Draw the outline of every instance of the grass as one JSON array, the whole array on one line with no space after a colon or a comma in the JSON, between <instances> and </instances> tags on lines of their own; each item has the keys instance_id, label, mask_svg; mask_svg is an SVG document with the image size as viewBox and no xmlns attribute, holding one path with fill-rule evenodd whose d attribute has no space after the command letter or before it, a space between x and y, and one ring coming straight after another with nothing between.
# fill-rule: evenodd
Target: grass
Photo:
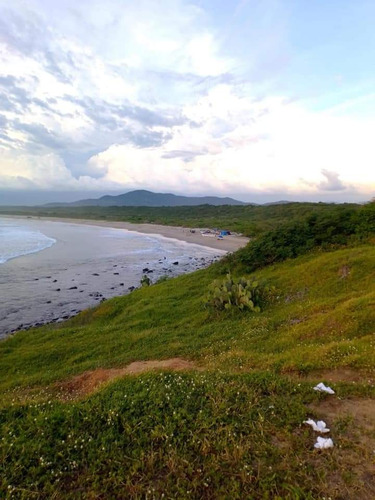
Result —
<instances>
[{"instance_id":1,"label":"grass","mask_svg":"<svg viewBox=\"0 0 375 500\"><path fill-rule=\"evenodd\" d=\"M196 360L204 366L229 372L252 369L270 369L287 372L347 366L370 369L375 368L375 357L368 357L368 349L375 346L375 248L371 244L332 252L311 254L256 272L257 279L275 285L279 294L277 300L259 313L240 313L214 312L204 307L209 284L216 278L217 266L136 291L125 297L112 299L93 309L89 309L68 322L19 333L0 344L0 389L49 383L90 369L120 367L138 359L160 359L178 356ZM340 271L344 266L351 270L344 279Z\"/></svg>"},{"instance_id":2,"label":"grass","mask_svg":"<svg viewBox=\"0 0 375 500\"><path fill-rule=\"evenodd\" d=\"M350 476L342 474L341 464L345 451L339 446L331 453L314 454L313 445L316 437L302 422L312 413L306 405L326 398L311 390L311 384L294 382L273 374L236 375L160 373L133 378L125 378L109 385L102 391L82 401L68 404L51 401L33 404L9 406L0 413L4 434L0 449L5 474L1 476L0 488L12 498L271 498L293 498L314 499L337 494L338 484L332 484L326 474L340 475L340 483L354 492L362 491L353 470ZM350 426L340 424L334 434L335 442L344 444ZM349 392L352 396L359 391L352 388Z\"/></svg>"},{"instance_id":3,"label":"grass","mask_svg":"<svg viewBox=\"0 0 375 500\"><path fill-rule=\"evenodd\" d=\"M371 243L329 252L315 252L262 269L250 276L276 286L277 298L259 313L210 310L204 306L209 285L223 272L220 264L112 299L63 323L18 333L0 344L0 390L3 396L0 406L1 439L0 444L0 496L11 498L262 498L276 499L373 498L375 494L374 476L371 472L375 442L374 430L367 431L365 442L360 439L362 430L354 417L344 415L328 421L336 448L319 453L312 448L317 436L302 422L309 416L321 417L318 406L332 398L312 391L314 380L319 381L320 372L346 370L366 375L367 379L353 384L349 378L335 384L337 404L348 398L359 402L375 399L375 388L365 381L373 376L375 365L375 248ZM123 367L135 360L164 359L178 356L193 360L201 371L183 373L161 372L125 377L106 384L96 393L71 401L61 401L55 384L88 370Z\"/></svg>"}]
</instances>

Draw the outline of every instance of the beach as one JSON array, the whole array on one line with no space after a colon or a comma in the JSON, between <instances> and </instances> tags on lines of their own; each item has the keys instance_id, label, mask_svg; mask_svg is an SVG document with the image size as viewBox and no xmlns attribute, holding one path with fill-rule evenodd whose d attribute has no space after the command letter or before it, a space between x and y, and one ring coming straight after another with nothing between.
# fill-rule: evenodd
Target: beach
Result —
<instances>
[{"instance_id":1,"label":"beach","mask_svg":"<svg viewBox=\"0 0 375 500\"><path fill-rule=\"evenodd\" d=\"M28 217L29 220L42 220L85 225L122 229L144 234L161 236L197 245L199 245L227 252L233 252L244 246L249 242L249 238L240 235L232 234L221 239L219 239L212 233L204 236L201 232L207 228L188 228L177 226L169 226L154 224L149 224L143 223L137 224L119 221L101 221L86 219L64 218L42 217ZM11 218L24 220L26 217L14 216L6 216Z\"/></svg>"},{"instance_id":2,"label":"beach","mask_svg":"<svg viewBox=\"0 0 375 500\"><path fill-rule=\"evenodd\" d=\"M192 233L190 229L146 224L132 224L121 222L67 219L27 218L13 217L8 219L30 229L39 231L55 241L53 245L40 251L12 259L0 265L0 339L13 332L52 322L62 322L83 310L109 298L126 294L139 286L142 275L147 275L153 283L163 276L172 277L205 267L227 253L246 244L247 239L236 236L229 236L220 241L215 236L204 236L198 231Z\"/></svg>"}]
</instances>

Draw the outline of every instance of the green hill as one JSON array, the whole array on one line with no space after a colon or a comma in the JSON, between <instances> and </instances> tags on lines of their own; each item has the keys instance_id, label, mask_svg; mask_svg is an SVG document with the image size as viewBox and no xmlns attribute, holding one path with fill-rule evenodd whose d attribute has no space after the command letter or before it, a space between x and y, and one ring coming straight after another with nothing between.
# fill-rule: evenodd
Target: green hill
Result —
<instances>
[{"instance_id":1,"label":"green hill","mask_svg":"<svg viewBox=\"0 0 375 500\"><path fill-rule=\"evenodd\" d=\"M335 233L324 217L303 226L315 240L304 246L291 230L284 241L285 253L272 253L280 243L278 228L250 244L247 248L210 268L137 290L126 297L112 299L61 324L18 333L0 344L1 438L0 492L11 498L106 498L375 498L374 458L375 440L375 261L373 205L343 216L344 224ZM258 314L236 310L218 311L205 307L209 287L215 279L222 279L228 270L276 286L275 295ZM313 449L317 435L303 423L308 417L326 420L335 448L321 451ZM125 368L135 361L171 360L170 370L130 375ZM268 255L277 255L272 261L257 263L257 270L249 273L249 258L262 241L268 244ZM335 396L314 392L313 386L322 380L335 388ZM171 370L179 366L188 370L178 373ZM324 228L324 242L317 238Z\"/></svg>"}]
</instances>

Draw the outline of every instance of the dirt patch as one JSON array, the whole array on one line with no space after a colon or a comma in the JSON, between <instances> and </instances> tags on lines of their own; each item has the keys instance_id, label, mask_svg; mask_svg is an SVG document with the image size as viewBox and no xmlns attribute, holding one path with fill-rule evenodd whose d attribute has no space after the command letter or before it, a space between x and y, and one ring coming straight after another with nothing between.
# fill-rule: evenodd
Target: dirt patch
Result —
<instances>
[{"instance_id":1,"label":"dirt patch","mask_svg":"<svg viewBox=\"0 0 375 500\"><path fill-rule=\"evenodd\" d=\"M347 278L350 274L350 269L348 265L343 265L340 269L338 274L341 279L343 279Z\"/></svg>"},{"instance_id":2,"label":"dirt patch","mask_svg":"<svg viewBox=\"0 0 375 500\"><path fill-rule=\"evenodd\" d=\"M333 370L324 370L320 371L316 376L314 373L315 379L318 375L318 378L331 382L356 382L366 384L374 384L375 380L375 371L362 371L357 369L345 368L340 368Z\"/></svg>"},{"instance_id":3,"label":"dirt patch","mask_svg":"<svg viewBox=\"0 0 375 500\"><path fill-rule=\"evenodd\" d=\"M357 398L341 400L336 398L330 398L318 403L313 403L312 408L329 420L345 419L350 418L355 426L364 430L371 430L374 434L374 440L375 438L375 399L363 399Z\"/></svg>"},{"instance_id":4,"label":"dirt patch","mask_svg":"<svg viewBox=\"0 0 375 500\"><path fill-rule=\"evenodd\" d=\"M332 462L330 463L331 473L326 476L326 491L333 498L363 500L375 497L375 399L369 399L353 398L342 400L332 397L309 406L319 418L325 420L331 431L330 435L335 443L335 447L331 456Z\"/></svg>"},{"instance_id":5,"label":"dirt patch","mask_svg":"<svg viewBox=\"0 0 375 500\"><path fill-rule=\"evenodd\" d=\"M338 369L323 370L319 370L311 372L307 374L299 374L298 377L305 380L329 382L343 382L367 384L375 384L375 370L362 370L350 368L336 368Z\"/></svg>"},{"instance_id":6,"label":"dirt patch","mask_svg":"<svg viewBox=\"0 0 375 500\"><path fill-rule=\"evenodd\" d=\"M78 397L84 396L93 392L102 384L125 375L137 375L146 372L159 369L166 369L175 371L179 371L196 369L195 364L191 361L186 360L179 358L170 358L172 359L160 360L138 361L134 362L123 368L113 369L97 369L92 371L88 371L78 375L67 381L58 383L56 387L62 399L74 399Z\"/></svg>"}]
</instances>

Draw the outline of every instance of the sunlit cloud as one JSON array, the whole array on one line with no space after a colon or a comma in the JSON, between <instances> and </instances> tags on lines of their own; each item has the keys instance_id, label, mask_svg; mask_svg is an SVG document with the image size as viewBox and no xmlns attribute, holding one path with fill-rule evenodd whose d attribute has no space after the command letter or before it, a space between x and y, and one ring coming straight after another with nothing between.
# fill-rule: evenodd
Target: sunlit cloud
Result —
<instances>
[{"instance_id":1,"label":"sunlit cloud","mask_svg":"<svg viewBox=\"0 0 375 500\"><path fill-rule=\"evenodd\" d=\"M279 2L275 2L276 16L267 17L267 9L242 0L220 19L214 9L182 1L162 0L156 9L151 0L142 0L136 3L110 1L104 5L93 0L48 3L44 0L31 0L26 7L17 0L10 5L0 1L0 182L3 189L102 191L141 188L182 193L231 195L238 193L250 201L253 194L265 193L310 199L364 200L372 197L375 187L373 137L375 119L357 112L369 94L350 97L350 88L343 87L345 79L340 73L341 102L312 107L310 90L303 96L291 97L292 82L275 86L273 76L287 69L294 55L288 35L289 11ZM250 38L239 40L239 35L246 27ZM259 29L250 14L251 7L259 22ZM270 29L277 17L279 21L275 30ZM253 43L256 35L262 35L258 44ZM331 80L337 85L337 70Z\"/></svg>"}]
</instances>

